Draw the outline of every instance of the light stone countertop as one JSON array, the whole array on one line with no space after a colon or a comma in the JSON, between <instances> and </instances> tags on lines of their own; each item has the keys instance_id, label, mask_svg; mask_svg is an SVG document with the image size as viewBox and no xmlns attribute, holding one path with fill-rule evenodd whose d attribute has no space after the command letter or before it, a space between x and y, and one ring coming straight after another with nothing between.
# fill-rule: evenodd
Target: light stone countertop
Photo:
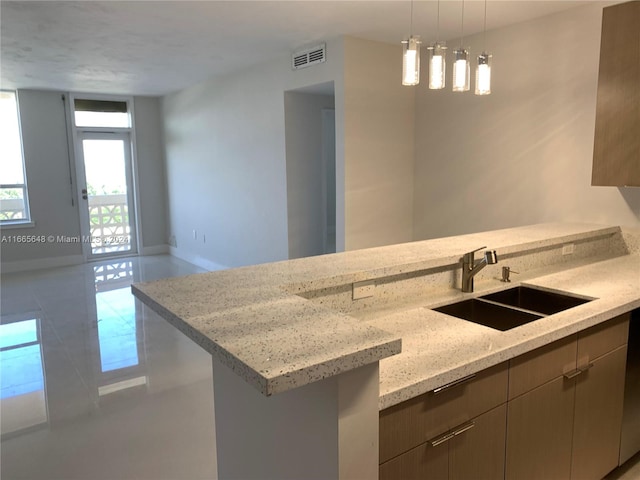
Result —
<instances>
[{"instance_id":1,"label":"light stone countertop","mask_svg":"<svg viewBox=\"0 0 640 480\"><path fill-rule=\"evenodd\" d=\"M507 257L522 251L537 251L551 246L620 234L620 228L580 224L543 224L341 253L172 278L132 285L134 295L265 395L276 394L381 360L380 409L384 408L593 325L640 306L640 257L631 255L594 263L585 260L581 266L541 269L524 283L599 298L594 301L505 332L501 332L435 312L423 307L406 309L369 319L351 316L297 295L309 291L422 270L458 267L462 253L486 245ZM437 298L439 305L462 298L459 290L452 290ZM504 283L481 282L478 294L505 288Z\"/></svg>"},{"instance_id":2,"label":"light stone countertop","mask_svg":"<svg viewBox=\"0 0 640 480\"><path fill-rule=\"evenodd\" d=\"M459 292L451 293L448 301L442 296L437 303L407 310L365 322L403 337L403 350L401 354L380 361L380 387L379 410L383 409L492 366L640 307L640 256L628 255L546 275L541 275L520 283L510 283L507 288L525 285L571 293L595 300L503 332L434 311L429 308L465 298ZM480 296L503 288L478 291L472 296Z\"/></svg>"}]
</instances>

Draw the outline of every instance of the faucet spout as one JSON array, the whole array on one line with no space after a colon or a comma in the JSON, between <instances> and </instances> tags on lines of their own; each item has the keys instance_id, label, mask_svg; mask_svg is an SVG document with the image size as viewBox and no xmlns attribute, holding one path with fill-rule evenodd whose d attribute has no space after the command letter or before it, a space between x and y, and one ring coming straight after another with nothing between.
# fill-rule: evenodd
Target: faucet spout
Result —
<instances>
[{"instance_id":1,"label":"faucet spout","mask_svg":"<svg viewBox=\"0 0 640 480\"><path fill-rule=\"evenodd\" d=\"M462 292L474 292L474 278L476 274L489 264L495 264L499 261L495 250L488 250L484 252L484 257L479 260L474 260L474 253L487 247L482 247L463 255L462 262Z\"/></svg>"}]
</instances>

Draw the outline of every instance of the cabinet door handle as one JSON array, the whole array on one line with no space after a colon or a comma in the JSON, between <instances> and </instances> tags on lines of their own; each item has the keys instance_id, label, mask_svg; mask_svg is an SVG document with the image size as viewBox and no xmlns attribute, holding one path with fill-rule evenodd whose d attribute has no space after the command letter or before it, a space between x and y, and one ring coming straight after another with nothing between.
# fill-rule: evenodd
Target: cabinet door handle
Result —
<instances>
[{"instance_id":1,"label":"cabinet door handle","mask_svg":"<svg viewBox=\"0 0 640 480\"><path fill-rule=\"evenodd\" d=\"M582 367L579 368L579 369L582 373L586 372L595 365L591 362L586 365Z\"/></svg>"},{"instance_id":2,"label":"cabinet door handle","mask_svg":"<svg viewBox=\"0 0 640 480\"><path fill-rule=\"evenodd\" d=\"M565 379L572 379L578 376L583 373L586 373L589 369L593 367L595 365L591 362L586 365L578 368L570 372L564 374Z\"/></svg>"},{"instance_id":3,"label":"cabinet door handle","mask_svg":"<svg viewBox=\"0 0 640 480\"><path fill-rule=\"evenodd\" d=\"M461 434L475 427L475 424L472 420L455 428L434 439L429 441L432 447L437 446L450 440L456 436Z\"/></svg>"},{"instance_id":4,"label":"cabinet door handle","mask_svg":"<svg viewBox=\"0 0 640 480\"><path fill-rule=\"evenodd\" d=\"M583 370L577 369L576 369L572 371L564 374L565 379L572 379L578 376L583 373Z\"/></svg>"},{"instance_id":5,"label":"cabinet door handle","mask_svg":"<svg viewBox=\"0 0 640 480\"><path fill-rule=\"evenodd\" d=\"M456 435L452 432L448 432L437 438L430 441L432 447L435 447L452 439Z\"/></svg>"},{"instance_id":6,"label":"cabinet door handle","mask_svg":"<svg viewBox=\"0 0 640 480\"><path fill-rule=\"evenodd\" d=\"M472 374L467 376L450 383L437 388L432 391L433 394L437 394L441 393L446 390L465 383L475 378L477 374Z\"/></svg>"},{"instance_id":7,"label":"cabinet door handle","mask_svg":"<svg viewBox=\"0 0 640 480\"><path fill-rule=\"evenodd\" d=\"M462 425L456 429L452 432L454 436L460 435L461 434L475 427L475 422L471 421L467 423Z\"/></svg>"}]
</instances>

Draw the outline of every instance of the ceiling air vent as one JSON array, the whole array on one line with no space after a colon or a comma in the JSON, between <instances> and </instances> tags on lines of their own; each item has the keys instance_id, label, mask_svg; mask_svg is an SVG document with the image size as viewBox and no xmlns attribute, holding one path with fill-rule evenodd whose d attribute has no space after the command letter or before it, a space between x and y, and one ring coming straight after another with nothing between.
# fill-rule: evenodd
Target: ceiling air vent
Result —
<instances>
[{"instance_id":1,"label":"ceiling air vent","mask_svg":"<svg viewBox=\"0 0 640 480\"><path fill-rule=\"evenodd\" d=\"M292 55L292 68L295 70L308 67L315 64L326 62L326 44L322 44L317 46L297 52Z\"/></svg>"}]
</instances>

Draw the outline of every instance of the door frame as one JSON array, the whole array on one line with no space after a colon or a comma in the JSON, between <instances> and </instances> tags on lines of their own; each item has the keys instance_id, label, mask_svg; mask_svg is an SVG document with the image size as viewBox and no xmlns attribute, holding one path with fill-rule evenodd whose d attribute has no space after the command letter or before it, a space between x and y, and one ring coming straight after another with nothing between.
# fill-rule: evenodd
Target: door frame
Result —
<instances>
[{"instance_id":1,"label":"door frame","mask_svg":"<svg viewBox=\"0 0 640 480\"><path fill-rule=\"evenodd\" d=\"M90 242L82 240L83 253L86 259L93 260L134 255L138 253L137 244L136 220L137 216L134 208L135 202L133 195L134 190L131 139L130 132L111 132L79 131L76 140L77 144L78 160L76 167L79 213L81 222L80 226L81 238L85 239L89 237L91 233L90 215L87 206L87 200L84 199L83 190L86 186L86 177L83 142L85 140L112 140L124 142L125 168L125 173L127 193L127 202L130 232L130 250L125 251L93 254Z\"/></svg>"},{"instance_id":2,"label":"door frame","mask_svg":"<svg viewBox=\"0 0 640 480\"><path fill-rule=\"evenodd\" d=\"M67 123L71 133L69 141L70 145L69 151L74 165L73 171L76 187L74 192L77 206L81 239L83 234L83 225L89 225L88 209L84 208L81 180L85 179L84 174L84 158L79 137L86 133L121 134L127 134L130 148L129 157L130 161L128 185L128 196L132 249L126 252L113 252L106 254L92 255L91 246L89 242L81 242L83 255L85 262L97 260L123 257L142 254L142 231L140 219L140 200L135 125L134 98L130 96L122 96L101 94L71 93L67 96ZM79 127L75 126L74 103L76 98L83 99L121 101L126 102L130 120L130 126L125 128L107 127Z\"/></svg>"}]
</instances>

